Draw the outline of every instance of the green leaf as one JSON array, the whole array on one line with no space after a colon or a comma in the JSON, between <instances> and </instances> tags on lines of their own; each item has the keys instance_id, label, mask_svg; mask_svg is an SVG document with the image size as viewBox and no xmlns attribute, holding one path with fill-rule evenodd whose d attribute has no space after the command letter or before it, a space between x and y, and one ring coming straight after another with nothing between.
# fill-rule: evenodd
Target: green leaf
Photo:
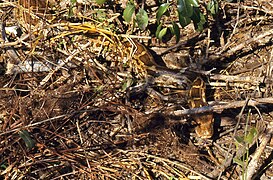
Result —
<instances>
[{"instance_id":1,"label":"green leaf","mask_svg":"<svg viewBox=\"0 0 273 180\"><path fill-rule=\"evenodd\" d=\"M99 85L101 86L97 86L94 88L94 92L98 93L99 94L104 90L105 86L103 85Z\"/></svg>"},{"instance_id":2,"label":"green leaf","mask_svg":"<svg viewBox=\"0 0 273 180\"><path fill-rule=\"evenodd\" d=\"M205 16L203 14L200 10L199 8L194 7L193 13L191 17L191 18L193 21L195 28L196 29L199 31L202 31L203 29L203 27L206 22Z\"/></svg>"},{"instance_id":3,"label":"green leaf","mask_svg":"<svg viewBox=\"0 0 273 180\"><path fill-rule=\"evenodd\" d=\"M218 13L219 9L219 5L217 0L210 0L210 1L207 5L207 10L213 15L219 14Z\"/></svg>"},{"instance_id":4,"label":"green leaf","mask_svg":"<svg viewBox=\"0 0 273 180\"><path fill-rule=\"evenodd\" d=\"M201 16L200 15L202 14L200 10L198 9L200 8L194 8L193 13L191 17L191 18L193 21L193 22L197 23L201 21Z\"/></svg>"},{"instance_id":5,"label":"green leaf","mask_svg":"<svg viewBox=\"0 0 273 180\"><path fill-rule=\"evenodd\" d=\"M157 27L156 31L156 35L157 39L159 35L160 30L161 32L162 26L163 23L160 23Z\"/></svg>"},{"instance_id":6,"label":"green leaf","mask_svg":"<svg viewBox=\"0 0 273 180\"><path fill-rule=\"evenodd\" d=\"M178 25L174 22L172 22L172 27L170 28L173 35L174 34L176 38L176 44L180 39L180 30Z\"/></svg>"},{"instance_id":7,"label":"green leaf","mask_svg":"<svg viewBox=\"0 0 273 180\"><path fill-rule=\"evenodd\" d=\"M0 167L2 169L6 169L7 167L7 165L5 164L1 164Z\"/></svg>"},{"instance_id":8,"label":"green leaf","mask_svg":"<svg viewBox=\"0 0 273 180\"><path fill-rule=\"evenodd\" d=\"M74 14L71 6L70 8L69 6L68 17L72 17Z\"/></svg>"},{"instance_id":9,"label":"green leaf","mask_svg":"<svg viewBox=\"0 0 273 180\"><path fill-rule=\"evenodd\" d=\"M168 178L170 179L168 180L179 180L173 176L172 176Z\"/></svg>"},{"instance_id":10,"label":"green leaf","mask_svg":"<svg viewBox=\"0 0 273 180\"><path fill-rule=\"evenodd\" d=\"M129 23L131 22L132 16L135 10L135 5L129 3L129 5L128 3L123 13L123 17L126 22Z\"/></svg>"},{"instance_id":11,"label":"green leaf","mask_svg":"<svg viewBox=\"0 0 273 180\"><path fill-rule=\"evenodd\" d=\"M237 158L233 158L233 161L242 167L244 167L244 162L241 160Z\"/></svg>"},{"instance_id":12,"label":"green leaf","mask_svg":"<svg viewBox=\"0 0 273 180\"><path fill-rule=\"evenodd\" d=\"M19 135L24 141L27 147L27 148L32 149L35 145L36 143L34 142L36 141L31 138L29 133L27 133L29 132L25 130L21 130L20 132L19 130Z\"/></svg>"},{"instance_id":13,"label":"green leaf","mask_svg":"<svg viewBox=\"0 0 273 180\"><path fill-rule=\"evenodd\" d=\"M167 29L166 27L161 30L160 31L158 34L158 39L162 40L163 37L167 32L168 27Z\"/></svg>"},{"instance_id":14,"label":"green leaf","mask_svg":"<svg viewBox=\"0 0 273 180\"><path fill-rule=\"evenodd\" d=\"M201 21L197 23L197 29L200 33L204 28L204 26L206 22L205 16L203 14L199 15L201 16Z\"/></svg>"},{"instance_id":15,"label":"green leaf","mask_svg":"<svg viewBox=\"0 0 273 180\"><path fill-rule=\"evenodd\" d=\"M188 0L191 5L195 7L199 7L198 0Z\"/></svg>"},{"instance_id":16,"label":"green leaf","mask_svg":"<svg viewBox=\"0 0 273 180\"><path fill-rule=\"evenodd\" d=\"M170 3L163 3L165 4L161 4L158 10L156 16L157 22L158 24L160 20L164 13L168 10Z\"/></svg>"},{"instance_id":17,"label":"green leaf","mask_svg":"<svg viewBox=\"0 0 273 180\"><path fill-rule=\"evenodd\" d=\"M96 0L96 3L100 5L103 5L101 4L105 3L106 0Z\"/></svg>"},{"instance_id":18,"label":"green leaf","mask_svg":"<svg viewBox=\"0 0 273 180\"><path fill-rule=\"evenodd\" d=\"M190 24L191 20L189 17L186 17L179 14L179 21L180 25L184 28L185 27L189 24Z\"/></svg>"},{"instance_id":19,"label":"green leaf","mask_svg":"<svg viewBox=\"0 0 273 180\"><path fill-rule=\"evenodd\" d=\"M147 12L143 9L140 9L138 13L136 15L136 21L138 25L138 26L141 30L145 30L146 26L147 28L148 22L148 16Z\"/></svg>"},{"instance_id":20,"label":"green leaf","mask_svg":"<svg viewBox=\"0 0 273 180\"><path fill-rule=\"evenodd\" d=\"M94 13L96 20L100 22L103 22L107 20L107 15L105 11L101 9L98 9L96 13Z\"/></svg>"},{"instance_id":21,"label":"green leaf","mask_svg":"<svg viewBox=\"0 0 273 180\"><path fill-rule=\"evenodd\" d=\"M237 141L239 144L243 144L244 142L244 138L239 136L235 136L236 143Z\"/></svg>"},{"instance_id":22,"label":"green leaf","mask_svg":"<svg viewBox=\"0 0 273 180\"><path fill-rule=\"evenodd\" d=\"M193 7L190 1L188 0L178 0L177 2L177 6L178 12L180 16L189 17L191 17L193 13Z\"/></svg>"},{"instance_id":23,"label":"green leaf","mask_svg":"<svg viewBox=\"0 0 273 180\"><path fill-rule=\"evenodd\" d=\"M76 0L70 0L70 4L71 3L69 8L68 15L70 17L72 17L74 15L73 10L74 6L76 2Z\"/></svg>"},{"instance_id":24,"label":"green leaf","mask_svg":"<svg viewBox=\"0 0 273 180\"><path fill-rule=\"evenodd\" d=\"M123 83L122 87L122 91L124 91L133 84L133 80L130 78L128 79Z\"/></svg>"},{"instance_id":25,"label":"green leaf","mask_svg":"<svg viewBox=\"0 0 273 180\"><path fill-rule=\"evenodd\" d=\"M254 127L252 127L247 135L244 140L245 140L245 142L249 144L253 143L253 141L257 134L257 129Z\"/></svg>"}]
</instances>

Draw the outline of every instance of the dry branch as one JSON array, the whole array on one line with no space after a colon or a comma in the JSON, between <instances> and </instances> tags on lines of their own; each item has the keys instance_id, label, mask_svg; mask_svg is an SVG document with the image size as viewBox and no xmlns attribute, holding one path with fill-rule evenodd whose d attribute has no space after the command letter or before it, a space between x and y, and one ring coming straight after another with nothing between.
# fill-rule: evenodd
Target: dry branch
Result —
<instances>
[{"instance_id":1,"label":"dry branch","mask_svg":"<svg viewBox=\"0 0 273 180\"><path fill-rule=\"evenodd\" d=\"M168 108L169 109L165 112L169 112L169 113L166 114L177 116L180 116L191 115L209 112L213 112L220 113L224 110L227 109L243 107L245 104L245 100L241 100L243 101L225 102L220 102L217 104L210 106L204 106L200 108L187 109L183 110L176 110L172 112L169 110L174 107ZM250 99L248 103L248 106L256 106L262 104L273 104L273 98L269 97L271 98L264 98Z\"/></svg>"}]
</instances>

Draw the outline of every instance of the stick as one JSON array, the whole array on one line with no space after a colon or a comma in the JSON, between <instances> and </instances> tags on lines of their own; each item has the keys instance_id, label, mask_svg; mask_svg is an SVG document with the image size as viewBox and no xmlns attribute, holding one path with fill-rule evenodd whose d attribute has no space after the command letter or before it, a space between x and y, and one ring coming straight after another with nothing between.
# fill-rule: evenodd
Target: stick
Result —
<instances>
[{"instance_id":1,"label":"stick","mask_svg":"<svg viewBox=\"0 0 273 180\"><path fill-rule=\"evenodd\" d=\"M211 106L204 106L199 108L187 109L182 110L170 111L170 109L174 107L172 107L168 108L166 112L169 112L169 115L180 116L191 115L209 112L213 112L220 113L225 109L227 109L243 107L245 103L245 100L241 100L243 101L225 102L221 102L218 104ZM273 98L271 97L267 98L264 98L250 99L248 103L248 106L256 106L260 104L273 104Z\"/></svg>"}]
</instances>

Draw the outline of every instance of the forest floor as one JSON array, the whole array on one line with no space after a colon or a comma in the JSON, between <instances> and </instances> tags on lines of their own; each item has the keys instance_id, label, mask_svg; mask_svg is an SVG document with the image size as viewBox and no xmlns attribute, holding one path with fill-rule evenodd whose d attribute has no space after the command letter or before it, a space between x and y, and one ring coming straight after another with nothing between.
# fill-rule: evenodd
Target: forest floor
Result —
<instances>
[{"instance_id":1,"label":"forest floor","mask_svg":"<svg viewBox=\"0 0 273 180\"><path fill-rule=\"evenodd\" d=\"M142 31L130 24L124 22L122 15L126 2L112 1L99 5L89 1L75 1L60 0L39 1L33 0L8 1L2 0L0 4L1 19L0 66L0 178L8 179L194 179L270 179L273 175L272 159L273 142L271 138L273 131L273 83L272 79L273 55L273 3L266 0L247 0L240 2L219 1L219 13L214 17L208 14L203 6L208 2L198 2L207 19L204 29L199 33L192 24L180 29L180 40L176 43L176 38L171 36L169 31L162 41L155 38L156 20L156 12L160 3L150 0L143 5L149 16L149 23L147 29ZM177 2L171 2L169 18L179 24L175 9ZM166 26L172 23L165 17Z\"/></svg>"}]
</instances>

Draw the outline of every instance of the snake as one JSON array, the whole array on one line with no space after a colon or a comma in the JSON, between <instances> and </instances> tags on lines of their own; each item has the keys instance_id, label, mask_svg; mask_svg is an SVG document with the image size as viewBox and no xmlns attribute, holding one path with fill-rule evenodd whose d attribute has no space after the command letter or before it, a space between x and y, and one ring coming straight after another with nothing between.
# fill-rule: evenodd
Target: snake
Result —
<instances>
[{"instance_id":1,"label":"snake","mask_svg":"<svg viewBox=\"0 0 273 180\"><path fill-rule=\"evenodd\" d=\"M159 74L159 76L164 77L163 80L168 81L172 78L178 80L174 83L179 86L179 85L183 86L187 85L190 78L184 77L180 79L182 76L176 76L176 72L173 70L163 66L157 64L154 57L144 45L140 43L136 40L132 40L135 47L136 45L136 50L133 58L138 61L143 63L147 68L155 74ZM205 92L206 91L205 84L201 77L197 76L194 80L190 86L188 98L188 106L191 108L197 108L208 105L206 101ZM199 137L204 138L211 138L213 134L213 125L214 119L212 113L208 113L204 114L197 114L192 116L196 124L195 132ZM16 61L12 64L18 64L18 56L14 48L11 47L6 49L9 56L10 56L11 60ZM1 25L1 31L4 42L8 41L6 37L5 30L5 21ZM130 45L130 43L125 43L126 46Z\"/></svg>"},{"instance_id":2,"label":"snake","mask_svg":"<svg viewBox=\"0 0 273 180\"><path fill-rule=\"evenodd\" d=\"M193 82L191 87L189 91L189 95L188 104L190 108L199 108L204 106L208 106L208 104L206 100L206 86L204 81L199 75ZM192 116L196 124L195 133L201 138L207 139L212 137L214 132L213 128L214 122L213 112L209 112L208 113L198 114Z\"/></svg>"},{"instance_id":3,"label":"snake","mask_svg":"<svg viewBox=\"0 0 273 180\"><path fill-rule=\"evenodd\" d=\"M208 104L206 100L206 86L204 81L201 76L197 76L189 86L188 97L188 105L191 109L194 108L199 108L204 106L208 106ZM203 139L207 139L212 137L214 132L213 125L214 127L214 119L212 111L207 113L197 114L192 116L193 119L196 125L195 130L197 136ZM155 69L159 68L160 69L168 72L175 78L175 73L171 73L169 72L173 72L173 70L161 66L156 63L154 58L150 53L148 49L143 45L135 40L134 41L135 45L137 46L137 50L134 58L138 59L143 62L146 66L150 67L151 66L155 67ZM186 84L188 83L184 83L182 84ZM176 76L179 77L181 76Z\"/></svg>"}]
</instances>

